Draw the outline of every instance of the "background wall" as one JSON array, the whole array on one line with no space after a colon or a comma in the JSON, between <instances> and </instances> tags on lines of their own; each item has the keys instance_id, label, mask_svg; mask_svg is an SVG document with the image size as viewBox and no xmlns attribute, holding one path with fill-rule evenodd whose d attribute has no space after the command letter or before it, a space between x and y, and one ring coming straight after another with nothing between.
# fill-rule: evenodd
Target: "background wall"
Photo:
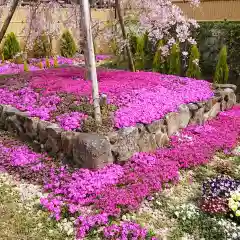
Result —
<instances>
[{"instance_id":1,"label":"background wall","mask_svg":"<svg viewBox=\"0 0 240 240\"><path fill-rule=\"evenodd\" d=\"M173 0L173 2L182 8L185 13L190 17L195 19L199 21L221 21L225 19L235 21L240 21L240 0L201 0L201 4L200 8L192 9L187 1L177 0ZM18 7L18 8L14 15L10 25L7 32L14 32L17 36L22 45L23 45L25 37L23 30L27 20L26 15L27 17L28 7ZM114 18L114 9L92 9L92 18L100 20L103 26L105 21L106 22ZM100 44L101 36L99 36L96 42L98 52L103 52L107 50L107 45L102 42ZM53 49L58 53L58 42L56 39L53 43ZM80 33L77 29L73 31L73 36L77 39ZM0 19L0 25L8 12L6 10L2 19ZM68 11L68 8L61 8L61 15L64 11ZM63 31L63 26L61 30ZM61 34L59 32L59 37Z\"/></svg>"},{"instance_id":2,"label":"background wall","mask_svg":"<svg viewBox=\"0 0 240 240\"><path fill-rule=\"evenodd\" d=\"M188 16L195 19L199 21L217 21L227 19L227 20L236 21L240 20L240 0L201 0L201 3L199 8L194 9L190 6L188 2L186 1L173 0Z\"/></svg>"},{"instance_id":3,"label":"background wall","mask_svg":"<svg viewBox=\"0 0 240 240\"><path fill-rule=\"evenodd\" d=\"M28 9L27 7L18 7L18 8L15 13L9 26L6 34L12 32L14 32L20 42L21 46L23 46L25 41L26 36L25 35L24 29L27 23ZM114 11L110 9L101 9L97 10L92 10L91 14L93 19L96 19L101 21L101 25L104 26L104 23L114 18ZM104 44L100 45L100 39L98 38L96 42L97 44L95 45L100 46L97 50L100 51L104 51L105 48L106 50L106 43L104 47ZM58 52L58 39L53 40L53 49L57 54ZM79 29L76 29L72 31L72 33L75 38L75 39L79 39L80 32ZM0 26L2 25L5 18L8 12L4 10L3 16L0 20ZM64 17L64 12L68 11L68 8L64 8L60 9L61 13L58 14ZM60 26L61 31L59 32L58 36L59 38L64 30L64 26Z\"/></svg>"}]
</instances>

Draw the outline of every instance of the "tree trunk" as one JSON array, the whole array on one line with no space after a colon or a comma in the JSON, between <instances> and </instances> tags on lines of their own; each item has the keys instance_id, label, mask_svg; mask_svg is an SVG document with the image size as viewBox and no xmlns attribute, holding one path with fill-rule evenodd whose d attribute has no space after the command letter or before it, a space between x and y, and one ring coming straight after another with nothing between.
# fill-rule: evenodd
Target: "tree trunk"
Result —
<instances>
[{"instance_id":1,"label":"tree trunk","mask_svg":"<svg viewBox=\"0 0 240 240\"><path fill-rule=\"evenodd\" d=\"M92 82L92 93L94 108L94 114L96 123L101 124L102 122L100 104L99 97L99 93L97 77L96 65L95 58L93 42L92 36L92 32L90 20L89 1L90 0L82 0L81 5L80 3L81 15L81 19L83 27L84 33L85 38L86 36L86 44L87 48L85 48L85 52L87 52L83 55L85 56L85 60L87 60L86 67L88 71L90 74L90 79Z\"/></svg>"},{"instance_id":2,"label":"tree trunk","mask_svg":"<svg viewBox=\"0 0 240 240\"><path fill-rule=\"evenodd\" d=\"M14 0L9 13L6 19L5 19L4 23L0 32L0 45L2 41L9 25L14 14L19 2L19 0Z\"/></svg>"},{"instance_id":3,"label":"tree trunk","mask_svg":"<svg viewBox=\"0 0 240 240\"><path fill-rule=\"evenodd\" d=\"M125 30L124 23L121 11L120 2L120 0L115 0L115 5L119 20L120 25L122 32L123 38L126 43L126 50L128 58L130 70L134 72L135 72L135 68L132 54L127 37L126 31Z\"/></svg>"},{"instance_id":4,"label":"tree trunk","mask_svg":"<svg viewBox=\"0 0 240 240\"><path fill-rule=\"evenodd\" d=\"M85 73L84 75L86 80L89 80L90 78L90 69L88 68L89 64L87 44L86 31L87 33L86 24L84 24L83 15L83 0L80 0L80 12L82 16L81 18L80 25L81 23L80 30L80 34L84 35L83 36L82 40L83 50L85 66Z\"/></svg>"}]
</instances>

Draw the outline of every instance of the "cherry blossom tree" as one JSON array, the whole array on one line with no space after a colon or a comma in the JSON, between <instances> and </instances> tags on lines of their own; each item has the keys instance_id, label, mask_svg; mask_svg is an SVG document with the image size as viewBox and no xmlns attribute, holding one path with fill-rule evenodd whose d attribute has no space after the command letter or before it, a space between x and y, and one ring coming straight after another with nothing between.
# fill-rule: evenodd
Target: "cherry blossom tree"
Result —
<instances>
[{"instance_id":1,"label":"cherry blossom tree","mask_svg":"<svg viewBox=\"0 0 240 240\"><path fill-rule=\"evenodd\" d=\"M124 22L122 15L121 7L120 4L120 0L115 0L115 6L117 13L121 29L122 33L123 40L125 41L126 45L125 45L128 57L130 70L133 71L135 71L135 68L133 60L132 53L131 51L129 42L127 40L127 34L125 29Z\"/></svg>"},{"instance_id":2,"label":"cherry blossom tree","mask_svg":"<svg viewBox=\"0 0 240 240\"><path fill-rule=\"evenodd\" d=\"M145 34L147 31L149 37L154 41L165 40L163 41L167 43L162 47L162 51L165 55L169 55L169 50L174 43L177 42L183 43L184 42L188 42L192 44L196 44L195 40L191 36L191 30L198 27L197 22L193 19L188 18L178 6L169 0L139 0L131 1L123 0L120 2L122 10L127 9L123 17L123 21L125 29L127 36L131 34L140 35ZM128 42L122 37L120 32L121 28L115 27L115 28L109 29L105 38L114 39L118 45L121 52ZM192 0L189 2L192 7L198 7L199 3L199 0ZM120 23L113 22L113 25L120 25ZM115 29L115 31L111 30Z\"/></svg>"}]
</instances>

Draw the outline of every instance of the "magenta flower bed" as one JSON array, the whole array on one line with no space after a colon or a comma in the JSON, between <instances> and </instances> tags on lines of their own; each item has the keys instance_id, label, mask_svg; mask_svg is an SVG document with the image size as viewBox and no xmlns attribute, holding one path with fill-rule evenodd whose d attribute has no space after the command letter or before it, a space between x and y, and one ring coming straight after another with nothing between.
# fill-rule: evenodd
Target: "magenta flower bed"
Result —
<instances>
[{"instance_id":1,"label":"magenta flower bed","mask_svg":"<svg viewBox=\"0 0 240 240\"><path fill-rule=\"evenodd\" d=\"M67 113L57 116L56 119L59 123L62 128L66 130L82 129L81 128L81 122L88 116L84 114L79 112L70 112L72 113Z\"/></svg>"},{"instance_id":2,"label":"magenta flower bed","mask_svg":"<svg viewBox=\"0 0 240 240\"><path fill-rule=\"evenodd\" d=\"M24 65L22 64L6 63L2 64L4 65L0 65L0 75L5 74L3 75L12 74L16 74L20 73L24 71ZM33 71L40 70L38 67L31 65L27 66L29 67L29 71Z\"/></svg>"},{"instance_id":3,"label":"magenta flower bed","mask_svg":"<svg viewBox=\"0 0 240 240\"><path fill-rule=\"evenodd\" d=\"M159 73L143 72L134 73L123 71L99 71L98 74L100 93L107 95L109 103L116 104L119 108L115 114L115 126L118 128L130 126L133 126L137 123L150 123L155 120L162 118L167 112L177 111L180 104L201 101L211 98L213 94L209 83L205 81L197 81L193 79L157 74ZM30 84L33 89L37 88L44 89L45 93L48 94L54 92L62 92L73 93L78 95L91 96L91 82L84 80L84 71L76 68L71 68L60 71L56 70L48 71L44 73L35 73ZM73 79L73 77L80 77L77 79Z\"/></svg>"},{"instance_id":4,"label":"magenta flower bed","mask_svg":"<svg viewBox=\"0 0 240 240\"><path fill-rule=\"evenodd\" d=\"M3 74L16 74L20 73L24 71L24 66L23 64L19 64L11 63L6 61L6 62L0 65L0 75ZM57 59L58 64L61 65L74 65L75 62L82 64L84 64L84 57L80 58L67 58L60 56L58 56ZM30 63L28 66L30 72L31 71L42 70L36 65L42 62L44 68L45 66L46 68L46 59L41 59L31 58L33 59L28 59ZM96 61L100 61L105 60L110 58L112 56L106 55L96 55ZM53 58L49 58L50 65L53 66L54 66L54 60Z\"/></svg>"},{"instance_id":5,"label":"magenta flower bed","mask_svg":"<svg viewBox=\"0 0 240 240\"><path fill-rule=\"evenodd\" d=\"M50 117L50 113L55 110L56 110L56 106L61 100L61 98L55 94L44 96L36 92L31 88L27 87L26 87L19 90L12 91L5 88L0 89L0 103L2 104L6 104L11 105L15 107L20 110L29 112L31 116L37 116L44 120L48 120Z\"/></svg>"},{"instance_id":6,"label":"magenta flower bed","mask_svg":"<svg viewBox=\"0 0 240 240\"><path fill-rule=\"evenodd\" d=\"M169 112L173 112L178 110L179 105L191 102L197 102L211 98L213 94L210 83L202 80L197 81L193 79L148 72L139 72L135 73L124 71L107 71L99 70L98 74L100 93L107 95L109 103L116 105L118 109L115 113L114 119L115 121L115 127L119 128L133 126L137 123L151 123L152 121L160 119ZM8 104L30 112L32 116L37 116L44 120L48 120L52 112L56 111L56 105L62 101L57 93L71 93L80 96L87 96L90 100L91 92L91 81L84 81L84 70L79 68L70 67L59 69L51 69L44 71L37 71L32 73L29 81L24 93L17 91L11 92L7 89L1 89L0 96L0 103ZM33 92L37 90L41 90L41 94ZM83 119L76 116L76 121ZM69 126L66 126L65 130L69 130Z\"/></svg>"},{"instance_id":7,"label":"magenta flower bed","mask_svg":"<svg viewBox=\"0 0 240 240\"><path fill-rule=\"evenodd\" d=\"M126 231L133 231L141 240L146 232L138 226L130 223L109 227L110 217L119 218L123 213L137 210L144 199L161 190L165 184L171 182L176 183L178 180L179 168L187 168L207 163L216 151L225 150L231 150L238 142L240 135L240 106L236 106L231 110L220 114L217 119L209 121L202 126L187 127L177 136L171 137L171 147L160 149L153 153L138 153L122 166L112 164L102 169L96 171L92 171L84 169L79 169L72 172L65 166L58 167L46 157L42 155L33 153L25 147L21 146L8 147L0 144L0 166L6 170L34 181L37 180L44 183L44 189L49 193L48 197L41 200L42 205L51 212L58 221L67 209L70 215L77 216L76 226L78 230L78 236L80 240L93 228L104 225L104 235L107 240L113 233L113 238L125 239Z\"/></svg>"}]
</instances>

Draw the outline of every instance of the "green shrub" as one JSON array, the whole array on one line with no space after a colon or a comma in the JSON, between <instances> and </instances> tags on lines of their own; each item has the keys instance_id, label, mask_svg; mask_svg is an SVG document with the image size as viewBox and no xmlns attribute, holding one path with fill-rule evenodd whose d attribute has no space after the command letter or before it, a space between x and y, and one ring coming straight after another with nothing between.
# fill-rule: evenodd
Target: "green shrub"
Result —
<instances>
[{"instance_id":1,"label":"green shrub","mask_svg":"<svg viewBox=\"0 0 240 240\"><path fill-rule=\"evenodd\" d=\"M143 37L144 39L144 69L152 69L152 66L154 54L155 51L154 50L156 47L156 45L150 37L149 39L149 35L148 32L146 32Z\"/></svg>"},{"instance_id":2,"label":"green shrub","mask_svg":"<svg viewBox=\"0 0 240 240\"><path fill-rule=\"evenodd\" d=\"M38 66L41 70L42 69L44 68L43 64L44 63L40 62L39 61Z\"/></svg>"},{"instance_id":3,"label":"green shrub","mask_svg":"<svg viewBox=\"0 0 240 240\"><path fill-rule=\"evenodd\" d=\"M35 58L40 58L47 57L51 56L52 52L52 47L51 42L49 38L46 34L42 34L35 39L33 49L33 54Z\"/></svg>"},{"instance_id":4,"label":"green shrub","mask_svg":"<svg viewBox=\"0 0 240 240\"><path fill-rule=\"evenodd\" d=\"M60 51L62 56L67 57L73 57L75 54L77 50L77 48L74 40L71 34L67 29L62 35L61 39L60 40Z\"/></svg>"},{"instance_id":5,"label":"green shrub","mask_svg":"<svg viewBox=\"0 0 240 240\"><path fill-rule=\"evenodd\" d=\"M27 72L29 71L28 65L26 60L25 62L24 60L24 71Z\"/></svg>"},{"instance_id":6,"label":"green shrub","mask_svg":"<svg viewBox=\"0 0 240 240\"><path fill-rule=\"evenodd\" d=\"M144 61L145 55L144 51L145 43L145 39L144 34L143 36L139 36L137 37L137 41L135 57L135 66L137 70L143 70L145 66L144 65Z\"/></svg>"},{"instance_id":7,"label":"green shrub","mask_svg":"<svg viewBox=\"0 0 240 240\"><path fill-rule=\"evenodd\" d=\"M137 50L137 43L138 37L136 35L132 34L131 34L129 38L129 42L131 50L133 55L135 55Z\"/></svg>"},{"instance_id":8,"label":"green shrub","mask_svg":"<svg viewBox=\"0 0 240 240\"><path fill-rule=\"evenodd\" d=\"M172 75L180 75L181 73L180 56L180 51L179 46L178 44L174 44L171 49L171 50L169 58L169 69L168 73Z\"/></svg>"},{"instance_id":9,"label":"green shrub","mask_svg":"<svg viewBox=\"0 0 240 240\"><path fill-rule=\"evenodd\" d=\"M13 32L9 33L6 37L6 39L3 46L3 51L4 59L12 59L17 53L21 51L19 42L18 41L14 33Z\"/></svg>"},{"instance_id":10,"label":"green shrub","mask_svg":"<svg viewBox=\"0 0 240 240\"><path fill-rule=\"evenodd\" d=\"M45 62L46 60L46 68L50 68L51 66L50 62L48 57L47 56Z\"/></svg>"},{"instance_id":11,"label":"green shrub","mask_svg":"<svg viewBox=\"0 0 240 240\"><path fill-rule=\"evenodd\" d=\"M229 74L229 68L227 62L227 50L226 46L223 46L221 50L219 55L218 60L214 77L214 82L216 83L220 83L222 84L227 83Z\"/></svg>"},{"instance_id":12,"label":"green shrub","mask_svg":"<svg viewBox=\"0 0 240 240\"><path fill-rule=\"evenodd\" d=\"M118 49L119 51L118 46L116 41L117 40L113 38L113 39L110 40L109 45L110 48L112 53L115 55L118 55Z\"/></svg>"},{"instance_id":13,"label":"green shrub","mask_svg":"<svg viewBox=\"0 0 240 240\"><path fill-rule=\"evenodd\" d=\"M228 62L229 70L229 80L231 83L238 84L240 71L240 60L239 56L240 48L240 21L218 21L214 22L200 22L200 27L196 31L196 38L201 55L200 60L201 71L204 78L212 78L214 75L219 53L223 45L226 45L227 49Z\"/></svg>"},{"instance_id":14,"label":"green shrub","mask_svg":"<svg viewBox=\"0 0 240 240\"><path fill-rule=\"evenodd\" d=\"M54 68L57 68L58 66L58 62L57 57L54 57L54 63L53 61Z\"/></svg>"},{"instance_id":15,"label":"green shrub","mask_svg":"<svg viewBox=\"0 0 240 240\"><path fill-rule=\"evenodd\" d=\"M162 73L166 73L166 63L162 55L161 54L161 47L163 46L163 42L161 39L158 43L155 55L153 61L152 67L153 71Z\"/></svg>"},{"instance_id":16,"label":"green shrub","mask_svg":"<svg viewBox=\"0 0 240 240\"><path fill-rule=\"evenodd\" d=\"M191 52L189 60L188 68L186 74L187 77L193 78L200 79L201 75L201 70L199 64L200 54L197 46L195 45L194 44L191 48Z\"/></svg>"},{"instance_id":17,"label":"green shrub","mask_svg":"<svg viewBox=\"0 0 240 240\"><path fill-rule=\"evenodd\" d=\"M153 48L155 47L150 39L149 39L147 31L145 34L137 36L131 36L130 39L130 45L132 52L133 53L136 67L137 70L151 69L152 68L153 56L154 56L153 52Z\"/></svg>"}]
</instances>

